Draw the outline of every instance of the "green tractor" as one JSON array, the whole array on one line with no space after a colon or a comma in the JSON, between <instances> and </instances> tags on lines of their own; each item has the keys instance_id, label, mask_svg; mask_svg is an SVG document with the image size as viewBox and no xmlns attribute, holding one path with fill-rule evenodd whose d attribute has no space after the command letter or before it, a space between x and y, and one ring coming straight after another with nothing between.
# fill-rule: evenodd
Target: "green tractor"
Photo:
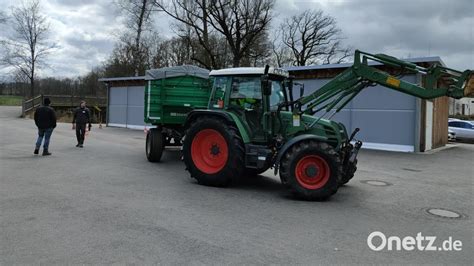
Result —
<instances>
[{"instance_id":1,"label":"green tractor","mask_svg":"<svg viewBox=\"0 0 474 266\"><path fill-rule=\"evenodd\" d=\"M188 171L200 184L212 186L226 186L242 176L257 175L273 167L275 176L279 172L281 182L297 197L308 200L324 200L332 195L353 177L357 167L357 154L363 143L355 139L358 129L349 134L342 123L314 116L318 112L338 112L345 106L364 88L379 84L395 90L425 99L447 96L455 98L464 97L467 93L467 84L473 72L468 70L462 72L437 65L426 68L382 54L373 55L356 50L353 66L344 71L320 89L307 96L303 96L303 89L300 84L300 97L293 100L293 89L299 84L294 83L286 71L274 68L237 68L214 70L210 72L209 97L206 108L189 106L178 127L173 127L176 142L182 145L182 157ZM419 73L425 77L425 86L409 83L369 65L370 60L403 70L404 73ZM158 127L155 131L161 133L169 131L166 124L157 123Z\"/></svg>"}]
</instances>

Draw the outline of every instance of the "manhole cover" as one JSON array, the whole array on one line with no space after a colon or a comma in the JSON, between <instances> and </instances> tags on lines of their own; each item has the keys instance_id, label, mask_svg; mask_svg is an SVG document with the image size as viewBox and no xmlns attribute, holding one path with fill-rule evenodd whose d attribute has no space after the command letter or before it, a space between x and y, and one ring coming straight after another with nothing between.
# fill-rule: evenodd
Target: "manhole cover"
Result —
<instances>
[{"instance_id":1,"label":"manhole cover","mask_svg":"<svg viewBox=\"0 0 474 266\"><path fill-rule=\"evenodd\" d=\"M363 181L359 181L362 183L374 186L389 186L393 184L384 181L374 180L361 180Z\"/></svg>"},{"instance_id":2,"label":"manhole cover","mask_svg":"<svg viewBox=\"0 0 474 266\"><path fill-rule=\"evenodd\" d=\"M429 208L425 210L428 214L433 215L438 217L454 219L461 218L464 216L462 214L454 211L440 208Z\"/></svg>"}]
</instances>

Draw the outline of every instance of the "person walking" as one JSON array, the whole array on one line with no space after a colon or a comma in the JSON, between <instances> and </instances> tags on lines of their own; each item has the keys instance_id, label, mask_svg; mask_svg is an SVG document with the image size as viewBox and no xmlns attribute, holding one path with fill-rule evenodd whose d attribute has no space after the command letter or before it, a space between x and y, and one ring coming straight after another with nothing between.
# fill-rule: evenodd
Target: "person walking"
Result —
<instances>
[{"instance_id":1,"label":"person walking","mask_svg":"<svg viewBox=\"0 0 474 266\"><path fill-rule=\"evenodd\" d=\"M49 152L49 145L51 136L53 131L56 126L56 115L54 109L50 106L51 102L49 98L44 98L42 106L37 108L34 114L35 123L38 129L38 137L36 142L36 146L34 152L35 155L39 154L39 150L44 139L43 147L43 151L42 156L47 156L53 154Z\"/></svg>"},{"instance_id":2,"label":"person walking","mask_svg":"<svg viewBox=\"0 0 474 266\"><path fill-rule=\"evenodd\" d=\"M80 106L75 109L74 111L72 124L72 129L77 131L76 132L77 142L78 142L76 146L77 147L83 148L86 130L86 124L88 124L88 128L90 132L91 128L91 118L90 111L86 106L86 102L81 100L80 105Z\"/></svg>"}]
</instances>

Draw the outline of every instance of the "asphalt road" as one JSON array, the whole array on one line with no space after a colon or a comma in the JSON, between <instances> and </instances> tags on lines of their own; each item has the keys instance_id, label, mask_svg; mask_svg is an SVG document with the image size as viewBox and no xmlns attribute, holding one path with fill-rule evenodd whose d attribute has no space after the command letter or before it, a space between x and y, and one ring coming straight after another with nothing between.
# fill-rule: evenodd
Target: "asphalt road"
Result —
<instances>
[{"instance_id":1,"label":"asphalt road","mask_svg":"<svg viewBox=\"0 0 474 266\"><path fill-rule=\"evenodd\" d=\"M293 200L270 171L256 179L245 179L232 187L223 189L201 186L188 177L177 151L166 152L162 163L148 163L144 154L144 132L111 128L99 129L95 127L85 143L85 149L76 148L74 133L68 124L59 124L53 134L50 149L53 155L48 157L32 156L36 134L33 121L17 118L19 108L0 106L0 264L51 263L98 263L227 264L349 264L386 263L471 264L473 260L473 145L463 144L431 154L409 154L362 150L359 159L359 170L353 180L327 202L309 202ZM367 238L372 231L380 231L387 236L416 236L419 231L425 236L438 236L437 244L450 237L462 241L462 251L454 251L372 251L367 244ZM460 219L439 218L426 213L425 208L435 207L457 211L465 215ZM391 186L375 186L365 183L366 179L389 182Z\"/></svg>"}]
</instances>

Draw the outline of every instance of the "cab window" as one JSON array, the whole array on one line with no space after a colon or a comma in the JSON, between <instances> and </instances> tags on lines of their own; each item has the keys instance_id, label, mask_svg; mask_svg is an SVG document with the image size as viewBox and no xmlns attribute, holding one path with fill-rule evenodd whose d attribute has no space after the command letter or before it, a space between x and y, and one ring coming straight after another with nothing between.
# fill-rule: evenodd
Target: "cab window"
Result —
<instances>
[{"instance_id":1,"label":"cab window","mask_svg":"<svg viewBox=\"0 0 474 266\"><path fill-rule=\"evenodd\" d=\"M274 80L271 82L271 86L270 105L270 110L272 111L276 111L278 107L278 104L285 101L285 98L283 88L283 82L281 81Z\"/></svg>"},{"instance_id":2,"label":"cab window","mask_svg":"<svg viewBox=\"0 0 474 266\"><path fill-rule=\"evenodd\" d=\"M260 77L234 77L232 81L231 92L230 99L241 99L245 98L254 99L262 99L261 90Z\"/></svg>"},{"instance_id":3,"label":"cab window","mask_svg":"<svg viewBox=\"0 0 474 266\"><path fill-rule=\"evenodd\" d=\"M225 93L227 85L228 79L227 77L215 77L213 81L213 87L212 96L210 102L210 106L216 108L223 108L224 106Z\"/></svg>"},{"instance_id":4,"label":"cab window","mask_svg":"<svg viewBox=\"0 0 474 266\"><path fill-rule=\"evenodd\" d=\"M230 96L230 102L232 105L236 105L243 109L255 109L260 105L262 100L261 85L260 77L233 77L232 80Z\"/></svg>"}]
</instances>

